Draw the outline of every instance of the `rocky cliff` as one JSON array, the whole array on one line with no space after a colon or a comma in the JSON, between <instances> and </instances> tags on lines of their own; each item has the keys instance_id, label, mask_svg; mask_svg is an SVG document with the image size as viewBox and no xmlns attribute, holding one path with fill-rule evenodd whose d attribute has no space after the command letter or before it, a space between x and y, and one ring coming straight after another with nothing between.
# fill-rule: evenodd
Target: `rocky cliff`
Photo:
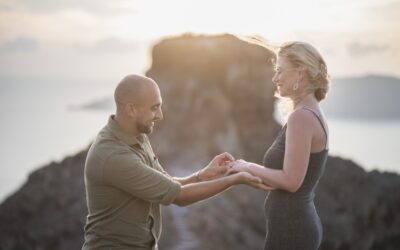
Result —
<instances>
[{"instance_id":1,"label":"rocky cliff","mask_svg":"<svg viewBox=\"0 0 400 250\"><path fill-rule=\"evenodd\" d=\"M33 249L42 250L57 250L55 249L65 250L80 249L82 245L83 228L87 211L86 207L84 183L83 180L83 169L87 151L83 151L73 156L65 158L62 162L56 163L52 163L37 170L30 175L27 181L17 192L6 199L0 206L0 250L28 250Z\"/></svg>"},{"instance_id":2,"label":"rocky cliff","mask_svg":"<svg viewBox=\"0 0 400 250\"><path fill-rule=\"evenodd\" d=\"M273 90L271 82L272 70L270 60L274 54L262 47L246 43L230 35L212 36L201 36L185 35L180 37L165 39L154 46L152 67L146 73L160 84L164 102L164 120L156 128L151 138L153 146L165 168L174 175L184 175L198 169L207 163L212 156L223 151L230 151L237 157L259 162L279 129L279 125L273 120ZM400 249L400 175L375 172L368 173L351 161L330 157L316 197L316 203L324 228L323 250L351 250ZM86 150L57 163L52 163L32 173L24 186L0 205L0 250L32 249L54 250L80 249L83 241L83 227L87 213L83 180L83 169ZM262 249L265 230L263 208L265 193L240 185L216 197L185 208L170 206L164 209L164 227L160 249L238 249Z\"/></svg>"},{"instance_id":3,"label":"rocky cliff","mask_svg":"<svg viewBox=\"0 0 400 250\"><path fill-rule=\"evenodd\" d=\"M158 153L169 159L185 158L190 162L205 161L217 153L226 150L240 157L255 161L260 161L260 157L269 145L278 129L278 125L273 118L274 103L272 78L273 74L272 61L274 54L261 46L250 44L230 35L224 35L211 37L203 36L194 36L189 34L178 38L165 39L154 46L152 56L152 66L147 72L148 76L156 80L160 87L163 97L165 116L153 136ZM176 157L182 155L186 157Z\"/></svg>"}]
</instances>

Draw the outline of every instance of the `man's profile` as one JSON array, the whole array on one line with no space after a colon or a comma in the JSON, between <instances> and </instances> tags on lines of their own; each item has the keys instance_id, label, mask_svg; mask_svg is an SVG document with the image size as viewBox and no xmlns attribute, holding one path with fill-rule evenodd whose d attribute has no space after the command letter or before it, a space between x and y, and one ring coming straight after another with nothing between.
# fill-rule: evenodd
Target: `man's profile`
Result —
<instances>
[{"instance_id":1,"label":"man's profile","mask_svg":"<svg viewBox=\"0 0 400 250\"><path fill-rule=\"evenodd\" d=\"M107 124L98 134L89 150L85 165L85 182L88 211L87 221L85 227L85 242L83 246L83 250L96 249L158 249L158 242L161 231L161 205L177 204L182 207L213 196L236 184L247 184L259 188L263 188L260 178L251 175L247 173L239 173L227 176L228 163L234 160L230 154L224 153L218 155L203 169L186 177L171 177L161 166L152 149L147 135L153 131L154 123L163 119L161 94L156 82L149 78L138 75L127 75L117 86L114 97L116 105L116 114L110 116Z\"/></svg>"}]
</instances>

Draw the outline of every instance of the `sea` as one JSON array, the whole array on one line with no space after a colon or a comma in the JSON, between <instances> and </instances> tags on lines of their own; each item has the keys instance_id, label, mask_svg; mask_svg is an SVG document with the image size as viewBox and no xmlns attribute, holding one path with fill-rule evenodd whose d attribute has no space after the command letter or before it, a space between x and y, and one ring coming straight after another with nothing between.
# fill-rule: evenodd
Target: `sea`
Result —
<instances>
[{"instance_id":1,"label":"sea","mask_svg":"<svg viewBox=\"0 0 400 250\"><path fill-rule=\"evenodd\" d=\"M95 100L110 98L119 79L39 79L27 79L1 78L0 83L0 114L2 118L0 125L1 136L0 145L0 202L17 190L24 183L31 172L53 161L57 162L88 147L99 130L106 124L108 117L113 111L112 109L84 109L82 106ZM331 117L326 113L330 131L330 154L352 160L368 171L376 170L381 171L400 173L400 166L398 158L400 150L400 120L350 120Z\"/></svg>"}]
</instances>

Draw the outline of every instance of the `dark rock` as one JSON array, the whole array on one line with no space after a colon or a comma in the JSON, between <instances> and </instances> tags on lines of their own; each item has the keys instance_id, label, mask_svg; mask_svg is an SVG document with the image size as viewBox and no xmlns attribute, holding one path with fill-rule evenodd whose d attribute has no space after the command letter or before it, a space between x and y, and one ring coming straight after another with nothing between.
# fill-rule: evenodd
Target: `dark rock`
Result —
<instances>
[{"instance_id":1,"label":"dark rock","mask_svg":"<svg viewBox=\"0 0 400 250\"><path fill-rule=\"evenodd\" d=\"M265 151L271 143L279 128L273 117L273 89L270 81L272 74L269 60L274 54L260 46L250 45L230 35L214 36L210 37L186 35L182 37L164 40L155 46L153 53L153 65L147 73L159 83L163 95L165 120L159 124L151 138L154 149L160 157L160 161L172 174L180 176L190 173L205 165L213 155L226 150L238 157L260 162ZM335 157L329 157L325 175L321 180L316 199L316 203L324 228L323 250L391 250L400 248L400 176L392 173L366 172L353 162ZM0 205L0 250L34 249L53 250L80 249L83 242L83 228L87 214L83 176L86 150L68 158L59 163L52 163L32 173L24 186ZM184 208L169 206L164 209L164 227L160 249L262 249L265 231L263 206L265 193L245 186L232 188L217 197Z\"/></svg>"},{"instance_id":2,"label":"dark rock","mask_svg":"<svg viewBox=\"0 0 400 250\"><path fill-rule=\"evenodd\" d=\"M320 183L316 198L316 205L324 227L324 240L321 249L350 249L354 250L371 249L396 249L400 247L400 176L393 173L381 173L377 171L366 172L352 161L346 160L336 157L329 157L327 164L327 169Z\"/></svg>"},{"instance_id":3,"label":"dark rock","mask_svg":"<svg viewBox=\"0 0 400 250\"><path fill-rule=\"evenodd\" d=\"M65 158L61 163L52 163L32 173L29 177L27 182L14 194L5 200L0 207L0 249L58 249L63 250L80 249L83 242L83 228L87 212L85 198L85 190L83 180L83 168L86 156L86 151L82 151L74 156Z\"/></svg>"}]
</instances>

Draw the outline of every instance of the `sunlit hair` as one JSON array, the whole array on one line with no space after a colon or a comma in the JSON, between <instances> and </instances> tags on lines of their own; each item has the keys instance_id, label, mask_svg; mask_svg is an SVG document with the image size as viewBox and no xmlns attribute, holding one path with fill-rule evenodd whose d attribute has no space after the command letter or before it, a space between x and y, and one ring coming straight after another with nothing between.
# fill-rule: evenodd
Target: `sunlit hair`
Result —
<instances>
[{"instance_id":1,"label":"sunlit hair","mask_svg":"<svg viewBox=\"0 0 400 250\"><path fill-rule=\"evenodd\" d=\"M304 42L294 41L286 42L279 46L274 45L273 43L260 36L238 36L239 39L265 48L275 53L275 57L272 60L272 64L275 68L277 57L286 57L294 67L301 67L305 69L306 75L306 79L308 83L306 87L297 90L293 101L290 99L281 97L277 91L274 96L281 100L277 103L279 111L280 109L284 116L289 114L294 108L294 103L300 100L308 94L313 93L318 101L322 101L326 97L328 90L329 92L330 78L328 72L326 63L318 51L311 45Z\"/></svg>"},{"instance_id":2,"label":"sunlit hair","mask_svg":"<svg viewBox=\"0 0 400 250\"><path fill-rule=\"evenodd\" d=\"M330 81L330 77L327 70L327 66L324 60L318 51L311 45L307 43L303 42L293 41L282 43L277 52L278 57L285 57L292 63L294 67L300 67L305 69L306 75L306 79L308 80L308 84L303 90L299 90L298 94L294 99L301 99L308 94L313 93L318 101L323 100L326 96L329 89Z\"/></svg>"}]
</instances>

